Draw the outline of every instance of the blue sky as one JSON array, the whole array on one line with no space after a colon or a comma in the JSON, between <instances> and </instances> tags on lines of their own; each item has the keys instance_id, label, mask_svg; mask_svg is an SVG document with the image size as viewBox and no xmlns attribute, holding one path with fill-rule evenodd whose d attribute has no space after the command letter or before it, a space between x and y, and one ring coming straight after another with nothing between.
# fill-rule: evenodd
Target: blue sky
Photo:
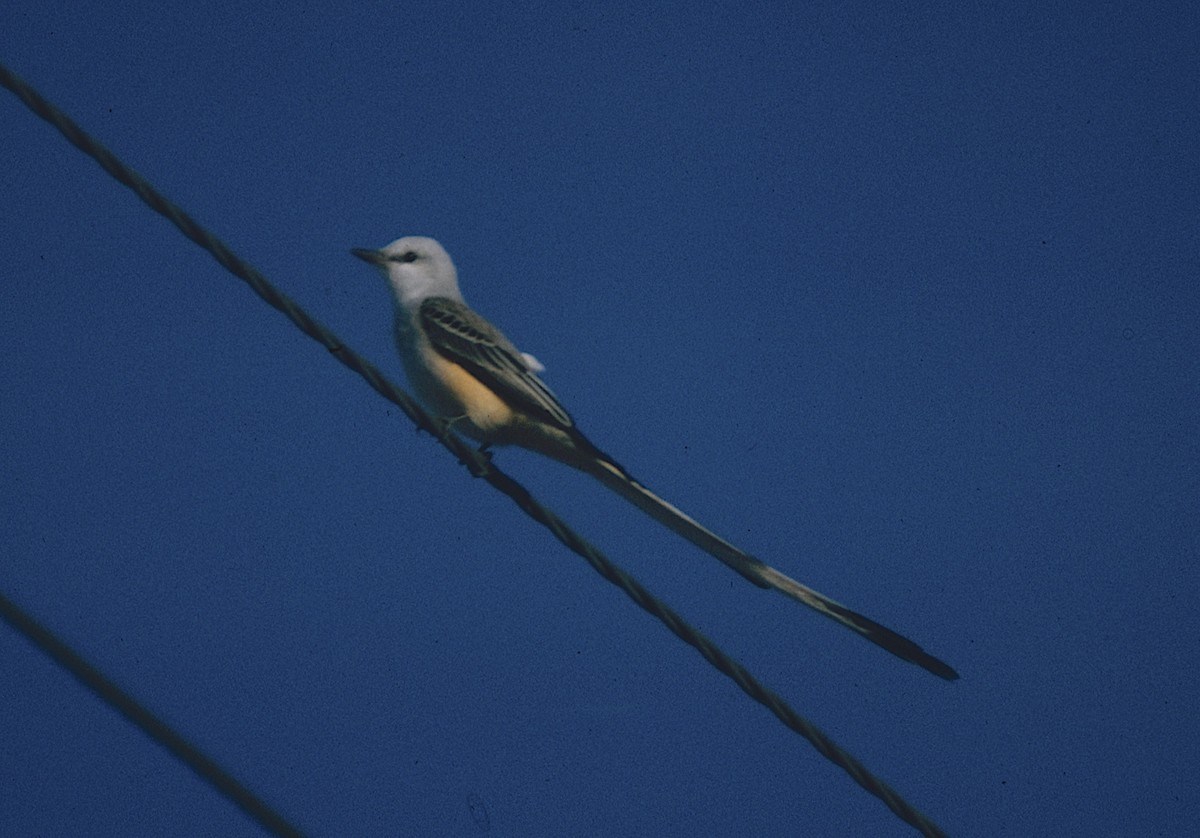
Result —
<instances>
[{"instance_id":1,"label":"blue sky","mask_svg":"<svg viewBox=\"0 0 1200 838\"><path fill-rule=\"evenodd\" d=\"M344 10L306 4L125 4L115 9L46 2L10 11L0 35L0 58L368 358L402 380L391 344L386 287L347 251L415 233L437 237L455 258L466 299L548 367L546 378L590 438L656 491L764 560L917 640L963 673L948 685L784 599L757 589L582 476L521 451L499 451L496 461L953 835L1178 835L1200 827L1197 706L1200 323L1200 18L1185 4L978 5L740 4L702 6L359 4ZM319 835L478 835L471 805L487 809L489 835L909 835L913 832L499 496L6 93L0 107L5 298L0 310L0 586L307 831ZM0 833L7 835L256 835L256 825L6 628L0 631Z\"/></svg>"}]
</instances>

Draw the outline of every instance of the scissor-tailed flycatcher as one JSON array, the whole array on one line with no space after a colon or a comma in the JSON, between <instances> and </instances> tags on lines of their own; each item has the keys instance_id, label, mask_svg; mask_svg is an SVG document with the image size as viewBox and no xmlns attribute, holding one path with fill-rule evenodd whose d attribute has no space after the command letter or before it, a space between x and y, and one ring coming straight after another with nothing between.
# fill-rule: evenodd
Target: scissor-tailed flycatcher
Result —
<instances>
[{"instance_id":1,"label":"scissor-tailed flycatcher","mask_svg":"<svg viewBox=\"0 0 1200 838\"><path fill-rule=\"evenodd\" d=\"M461 432L486 445L520 445L590 474L658 521L677 532L760 587L774 588L848 627L892 653L946 679L957 679L958 673L912 641L824 596L728 543L636 481L624 468L590 442L576 427L570 415L536 374L544 369L534 358L519 351L498 329L467 306L459 290L455 266L441 244L427 237L403 237L380 250L354 249L351 253L378 268L389 281L395 300L395 338L408 380L426 406Z\"/></svg>"}]
</instances>

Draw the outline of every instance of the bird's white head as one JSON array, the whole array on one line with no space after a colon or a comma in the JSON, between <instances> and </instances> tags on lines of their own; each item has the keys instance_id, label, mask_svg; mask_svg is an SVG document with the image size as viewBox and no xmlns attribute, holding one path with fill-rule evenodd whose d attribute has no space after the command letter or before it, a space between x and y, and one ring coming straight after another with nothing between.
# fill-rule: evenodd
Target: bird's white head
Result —
<instances>
[{"instance_id":1,"label":"bird's white head","mask_svg":"<svg viewBox=\"0 0 1200 838\"><path fill-rule=\"evenodd\" d=\"M449 255L437 241L429 237L409 236L397 240L379 250L353 249L352 254L377 267L387 279L393 291L397 303L409 309L429 297L445 297L461 301L462 297L458 286L456 269Z\"/></svg>"}]
</instances>

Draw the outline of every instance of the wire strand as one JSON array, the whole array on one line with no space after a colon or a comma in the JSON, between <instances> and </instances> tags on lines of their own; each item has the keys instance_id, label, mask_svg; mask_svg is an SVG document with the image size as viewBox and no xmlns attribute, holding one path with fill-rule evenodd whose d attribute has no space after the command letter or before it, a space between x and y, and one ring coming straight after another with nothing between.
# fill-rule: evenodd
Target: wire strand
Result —
<instances>
[{"instance_id":1,"label":"wire strand","mask_svg":"<svg viewBox=\"0 0 1200 838\"><path fill-rule=\"evenodd\" d=\"M53 660L71 673L81 684L123 715L266 829L279 836L297 837L303 834L281 815L196 746L151 712L53 633L0 592L0 616Z\"/></svg>"},{"instance_id":2,"label":"wire strand","mask_svg":"<svg viewBox=\"0 0 1200 838\"><path fill-rule=\"evenodd\" d=\"M117 180L129 188L150 207L176 225L182 233L212 255L226 269L246 282L263 300L289 318L303 332L327 348L343 364L364 378L371 387L401 408L418 427L433 434L475 477L481 478L513 500L526 514L546 527L567 547L585 559L596 571L703 656L712 666L734 681L747 695L767 708L787 727L809 741L823 756L844 770L856 783L883 802L893 813L929 838L946 835L936 825L772 691L766 688L742 666L573 530L552 511L538 503L522 485L497 468L485 457L428 415L418 403L269 282L264 277L115 156L0 63L0 83L12 91L29 109L60 131L67 140L96 161Z\"/></svg>"}]
</instances>

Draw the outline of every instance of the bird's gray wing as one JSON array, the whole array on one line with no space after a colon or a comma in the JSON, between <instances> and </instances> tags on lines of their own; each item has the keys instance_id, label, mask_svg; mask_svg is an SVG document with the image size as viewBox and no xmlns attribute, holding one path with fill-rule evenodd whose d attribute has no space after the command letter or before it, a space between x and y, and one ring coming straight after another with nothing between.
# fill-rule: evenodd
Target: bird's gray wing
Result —
<instances>
[{"instance_id":1,"label":"bird's gray wing","mask_svg":"<svg viewBox=\"0 0 1200 838\"><path fill-rule=\"evenodd\" d=\"M443 297L432 297L423 301L419 308L420 323L435 350L466 369L514 407L539 419L566 430L574 429L573 420L551 391L530 368L517 348L493 325L461 302Z\"/></svg>"}]
</instances>

